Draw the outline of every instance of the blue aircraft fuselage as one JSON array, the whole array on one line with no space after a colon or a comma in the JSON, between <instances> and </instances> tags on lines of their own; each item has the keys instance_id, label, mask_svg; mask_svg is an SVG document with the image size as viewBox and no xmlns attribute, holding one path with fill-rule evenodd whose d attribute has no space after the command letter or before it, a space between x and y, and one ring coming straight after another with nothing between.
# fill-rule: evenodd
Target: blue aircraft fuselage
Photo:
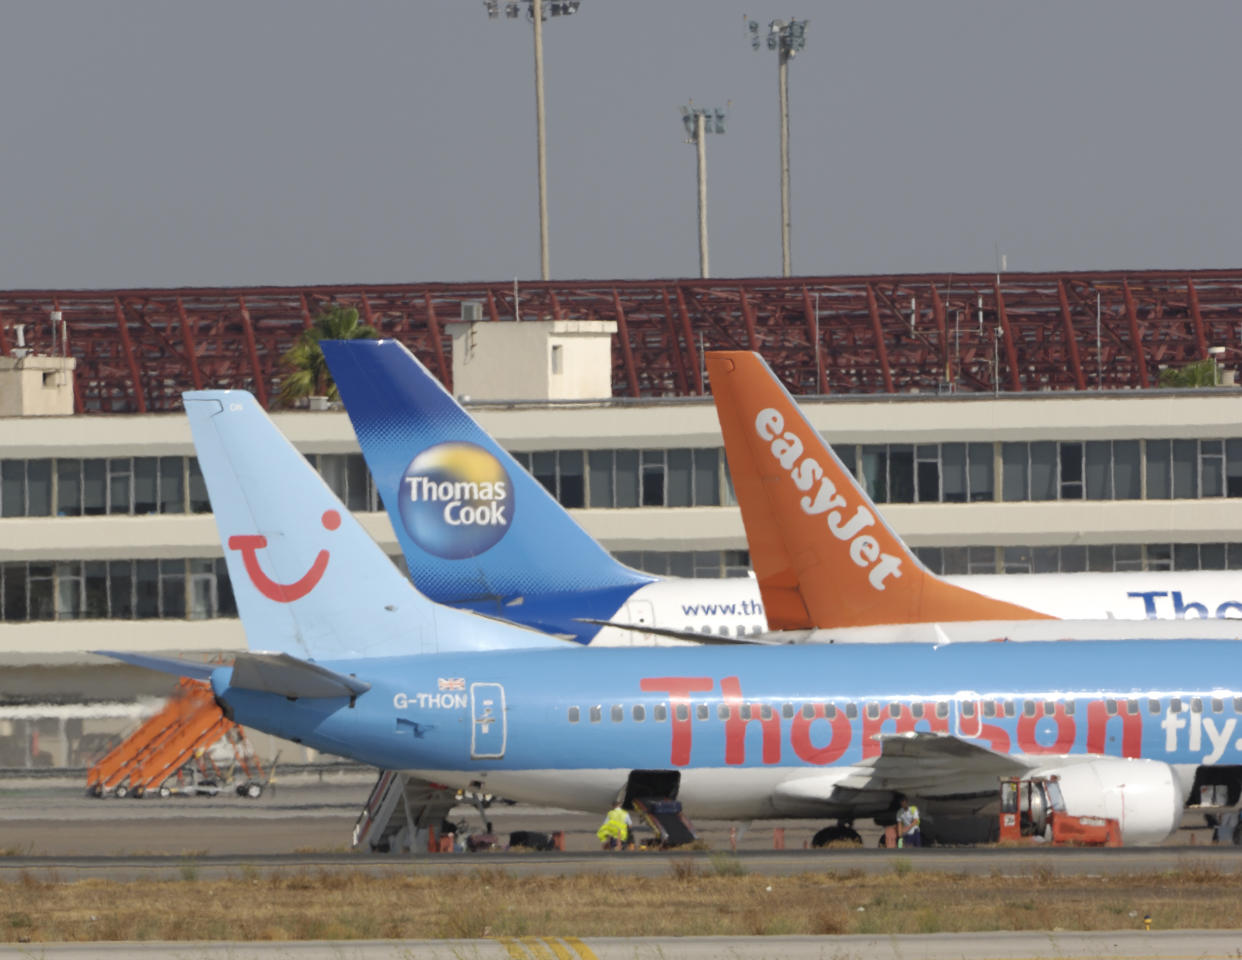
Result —
<instances>
[{"instance_id":1,"label":"blue aircraft fuselage","mask_svg":"<svg viewBox=\"0 0 1242 960\"><path fill-rule=\"evenodd\" d=\"M1145 758L1184 768L1242 763L1242 687L1221 664L1230 664L1242 645L1224 641L1083 641L1015 644L809 646L773 648L656 648L639 651L572 648L488 653L440 654L323 664L374 685L351 706L346 699L297 700L228 687L230 668L216 670L212 686L240 723L387 769L407 770L458 787L481 782L512 799L546 802L560 790L568 806L598 806L623 786L630 770L712 771L712 786L752 800L711 809L736 811L787 779L863 763L881 753L879 735L915 731L941 732L1032 763L1075 755ZM751 816L773 812L763 803Z\"/></svg>"}]
</instances>

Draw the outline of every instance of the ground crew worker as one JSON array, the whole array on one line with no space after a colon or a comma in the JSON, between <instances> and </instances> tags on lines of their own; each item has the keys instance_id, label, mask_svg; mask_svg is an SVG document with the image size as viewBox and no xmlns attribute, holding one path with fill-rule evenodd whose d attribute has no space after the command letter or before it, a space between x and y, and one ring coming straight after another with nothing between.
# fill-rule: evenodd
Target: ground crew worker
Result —
<instances>
[{"instance_id":1,"label":"ground crew worker","mask_svg":"<svg viewBox=\"0 0 1242 960\"><path fill-rule=\"evenodd\" d=\"M628 843L632 821L630 815L624 810L619 800L608 813L603 823L597 832L597 836L600 840L604 849L622 849Z\"/></svg>"},{"instance_id":2,"label":"ground crew worker","mask_svg":"<svg viewBox=\"0 0 1242 960\"><path fill-rule=\"evenodd\" d=\"M917 806L911 804L906 796L902 795L900 799L900 808L897 815L898 839L896 845L900 848L909 846L921 847L920 815Z\"/></svg>"}]
</instances>

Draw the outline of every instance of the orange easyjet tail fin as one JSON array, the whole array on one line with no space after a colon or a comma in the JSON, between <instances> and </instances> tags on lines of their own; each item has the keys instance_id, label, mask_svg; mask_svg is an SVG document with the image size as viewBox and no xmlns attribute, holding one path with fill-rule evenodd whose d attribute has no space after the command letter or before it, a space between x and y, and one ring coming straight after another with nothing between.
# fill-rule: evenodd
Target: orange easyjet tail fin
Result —
<instances>
[{"instance_id":1,"label":"orange easyjet tail fin","mask_svg":"<svg viewBox=\"0 0 1242 960\"><path fill-rule=\"evenodd\" d=\"M758 353L738 352L707 352L706 363L724 439L726 455L769 625L774 629L832 628L905 623L986 620L1045 619L1046 615L949 584L925 568L888 525L858 483L813 428Z\"/></svg>"}]
</instances>

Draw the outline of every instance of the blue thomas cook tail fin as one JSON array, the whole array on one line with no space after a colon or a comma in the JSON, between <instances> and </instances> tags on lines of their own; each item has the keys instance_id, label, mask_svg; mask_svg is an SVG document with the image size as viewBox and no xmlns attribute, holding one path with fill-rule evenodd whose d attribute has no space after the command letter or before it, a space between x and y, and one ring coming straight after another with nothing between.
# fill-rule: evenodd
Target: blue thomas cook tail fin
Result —
<instances>
[{"instance_id":1,"label":"blue thomas cook tail fin","mask_svg":"<svg viewBox=\"0 0 1242 960\"><path fill-rule=\"evenodd\" d=\"M288 653L298 658L327 660L469 650L557 646L558 642L547 635L482 618L463 611L440 607L418 593L246 391L196 391L182 395L240 613L250 649Z\"/></svg>"},{"instance_id":2,"label":"blue thomas cook tail fin","mask_svg":"<svg viewBox=\"0 0 1242 960\"><path fill-rule=\"evenodd\" d=\"M410 575L420 590L439 602L466 605L513 619L520 601L545 596L617 589L616 607L636 588L657 579L624 566L583 530L545 488L500 447L402 344L395 340L321 341L323 351L407 561Z\"/></svg>"}]
</instances>

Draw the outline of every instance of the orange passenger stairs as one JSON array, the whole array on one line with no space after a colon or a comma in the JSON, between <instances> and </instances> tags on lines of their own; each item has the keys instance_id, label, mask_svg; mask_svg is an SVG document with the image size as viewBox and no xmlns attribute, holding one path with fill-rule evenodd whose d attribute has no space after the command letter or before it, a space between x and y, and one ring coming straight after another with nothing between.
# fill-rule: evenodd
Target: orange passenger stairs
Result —
<instances>
[{"instance_id":1,"label":"orange passenger stairs","mask_svg":"<svg viewBox=\"0 0 1242 960\"><path fill-rule=\"evenodd\" d=\"M241 727L226 718L215 700L209 685L201 681L182 678L174 695L160 711L140 725L138 729L88 770L87 794L98 797L109 795L142 797L148 790L157 788L203 750L227 736L235 742L242 736Z\"/></svg>"}]
</instances>

